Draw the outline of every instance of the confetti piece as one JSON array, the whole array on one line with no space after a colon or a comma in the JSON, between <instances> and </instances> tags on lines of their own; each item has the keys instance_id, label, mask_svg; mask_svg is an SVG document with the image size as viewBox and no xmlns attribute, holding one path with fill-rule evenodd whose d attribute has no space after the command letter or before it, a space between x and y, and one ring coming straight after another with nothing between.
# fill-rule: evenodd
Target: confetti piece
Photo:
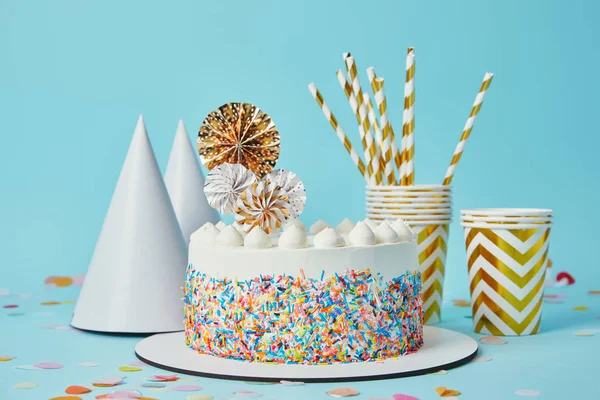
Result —
<instances>
[{"instance_id":1,"label":"confetti piece","mask_svg":"<svg viewBox=\"0 0 600 400\"><path fill-rule=\"evenodd\" d=\"M473 316L471 315L465 315L464 318L469 319L473 319Z\"/></svg>"},{"instance_id":2,"label":"confetti piece","mask_svg":"<svg viewBox=\"0 0 600 400\"><path fill-rule=\"evenodd\" d=\"M100 365L100 364L96 362L92 362L86 361L87 362L82 362L78 364L78 366L83 367L96 367Z\"/></svg>"},{"instance_id":3,"label":"confetti piece","mask_svg":"<svg viewBox=\"0 0 600 400\"><path fill-rule=\"evenodd\" d=\"M520 389L515 391L515 394L519 396L529 397L533 397L540 396L541 392L538 390L524 389Z\"/></svg>"},{"instance_id":4,"label":"confetti piece","mask_svg":"<svg viewBox=\"0 0 600 400\"><path fill-rule=\"evenodd\" d=\"M60 287L62 288L70 286L73 282L73 279L69 277L56 277L53 282L53 283L56 287Z\"/></svg>"},{"instance_id":5,"label":"confetti piece","mask_svg":"<svg viewBox=\"0 0 600 400\"><path fill-rule=\"evenodd\" d=\"M584 311L588 310L588 307L586 306L577 306L572 308L574 309L572 310L577 311Z\"/></svg>"},{"instance_id":6,"label":"confetti piece","mask_svg":"<svg viewBox=\"0 0 600 400\"><path fill-rule=\"evenodd\" d=\"M300 386L304 385L304 382L296 381L291 381L281 380L280 383L284 386Z\"/></svg>"},{"instance_id":7,"label":"confetti piece","mask_svg":"<svg viewBox=\"0 0 600 400\"><path fill-rule=\"evenodd\" d=\"M176 381L180 378L176 375L156 375L147 378L148 381L152 381L169 382Z\"/></svg>"},{"instance_id":8,"label":"confetti piece","mask_svg":"<svg viewBox=\"0 0 600 400\"><path fill-rule=\"evenodd\" d=\"M24 313L18 312L20 313L8 313L7 316L12 317L18 317L23 316L26 314Z\"/></svg>"},{"instance_id":9,"label":"confetti piece","mask_svg":"<svg viewBox=\"0 0 600 400\"><path fill-rule=\"evenodd\" d=\"M56 397L49 399L52 400L82 400L82 398L78 396L58 396L60 397Z\"/></svg>"},{"instance_id":10,"label":"confetti piece","mask_svg":"<svg viewBox=\"0 0 600 400\"><path fill-rule=\"evenodd\" d=\"M351 397L359 395L359 393L357 390L350 388L338 388L327 392L327 394L333 397Z\"/></svg>"},{"instance_id":11,"label":"confetti piece","mask_svg":"<svg viewBox=\"0 0 600 400\"><path fill-rule=\"evenodd\" d=\"M165 383L157 382L145 382L140 385L141 387L154 388L161 388L166 387L166 385Z\"/></svg>"},{"instance_id":12,"label":"confetti piece","mask_svg":"<svg viewBox=\"0 0 600 400\"><path fill-rule=\"evenodd\" d=\"M42 368L39 368L33 365L19 365L21 366L17 366L13 367L16 369L25 370L39 370Z\"/></svg>"},{"instance_id":13,"label":"confetti piece","mask_svg":"<svg viewBox=\"0 0 600 400\"><path fill-rule=\"evenodd\" d=\"M12 360L17 357L9 356L0 356L0 362L7 362Z\"/></svg>"},{"instance_id":14,"label":"confetti piece","mask_svg":"<svg viewBox=\"0 0 600 400\"><path fill-rule=\"evenodd\" d=\"M441 370L437 371L429 374L436 375L446 375L448 372L445 370Z\"/></svg>"},{"instance_id":15,"label":"confetti piece","mask_svg":"<svg viewBox=\"0 0 600 400\"><path fill-rule=\"evenodd\" d=\"M34 382L20 382L22 383L17 383L14 385L13 386L14 389L32 389L38 387L38 384Z\"/></svg>"},{"instance_id":16,"label":"confetti piece","mask_svg":"<svg viewBox=\"0 0 600 400\"><path fill-rule=\"evenodd\" d=\"M241 397L248 397L252 398L261 397L262 395L262 393L256 392L254 391L240 390L232 393L234 394Z\"/></svg>"},{"instance_id":17,"label":"confetti piece","mask_svg":"<svg viewBox=\"0 0 600 400\"><path fill-rule=\"evenodd\" d=\"M456 390L448 389L445 387L437 387L435 390L437 394L441 397L447 397L458 396L462 393Z\"/></svg>"},{"instance_id":18,"label":"confetti piece","mask_svg":"<svg viewBox=\"0 0 600 400\"><path fill-rule=\"evenodd\" d=\"M395 394L391 396L395 400L420 400L416 397L404 394Z\"/></svg>"},{"instance_id":19,"label":"confetti piece","mask_svg":"<svg viewBox=\"0 0 600 400\"><path fill-rule=\"evenodd\" d=\"M600 295L600 290L589 290L588 294L591 295Z\"/></svg>"},{"instance_id":20,"label":"confetti piece","mask_svg":"<svg viewBox=\"0 0 600 400\"><path fill-rule=\"evenodd\" d=\"M8 296L10 295L10 291L11 290L7 289L2 288L1 290L0 288L0 296Z\"/></svg>"},{"instance_id":21,"label":"confetti piece","mask_svg":"<svg viewBox=\"0 0 600 400\"><path fill-rule=\"evenodd\" d=\"M7 309L11 309L18 308L18 305L14 304L6 304L8 305L4 305L3 308Z\"/></svg>"},{"instance_id":22,"label":"confetti piece","mask_svg":"<svg viewBox=\"0 0 600 400\"><path fill-rule=\"evenodd\" d=\"M49 301L45 302L42 302L41 305L44 306L52 306L61 304L60 302L54 301Z\"/></svg>"},{"instance_id":23,"label":"confetti piece","mask_svg":"<svg viewBox=\"0 0 600 400\"><path fill-rule=\"evenodd\" d=\"M172 386L169 388L173 391L198 391L202 390L202 386L196 385L180 385L176 386Z\"/></svg>"},{"instance_id":24,"label":"confetti piece","mask_svg":"<svg viewBox=\"0 0 600 400\"><path fill-rule=\"evenodd\" d=\"M580 336L587 337L592 336L594 335L594 331L588 330L582 330L574 333L574 336Z\"/></svg>"},{"instance_id":25,"label":"confetti piece","mask_svg":"<svg viewBox=\"0 0 600 400\"><path fill-rule=\"evenodd\" d=\"M123 379L119 378L115 378L111 379L105 379L94 381L92 381L92 385L96 387L110 387L118 385L122 383L123 383Z\"/></svg>"},{"instance_id":26,"label":"confetti piece","mask_svg":"<svg viewBox=\"0 0 600 400\"><path fill-rule=\"evenodd\" d=\"M142 361L133 361L135 362L131 362L129 365L141 367L149 366L149 365Z\"/></svg>"},{"instance_id":27,"label":"confetti piece","mask_svg":"<svg viewBox=\"0 0 600 400\"><path fill-rule=\"evenodd\" d=\"M563 293L555 293L551 294L544 294L544 296L543 297L547 299L548 298L566 298L567 296L567 294Z\"/></svg>"},{"instance_id":28,"label":"confetti piece","mask_svg":"<svg viewBox=\"0 0 600 400\"><path fill-rule=\"evenodd\" d=\"M119 366L119 371L124 372L137 372L142 371L142 368L131 366L121 366L120 368Z\"/></svg>"},{"instance_id":29,"label":"confetti piece","mask_svg":"<svg viewBox=\"0 0 600 400\"><path fill-rule=\"evenodd\" d=\"M66 388L65 391L66 394L76 394L74 395L81 394L86 394L91 392L91 389L87 388L88 387L74 385Z\"/></svg>"},{"instance_id":30,"label":"confetti piece","mask_svg":"<svg viewBox=\"0 0 600 400\"><path fill-rule=\"evenodd\" d=\"M499 337L495 336L484 336L479 339L480 342L487 345L503 345L507 343L507 341Z\"/></svg>"},{"instance_id":31,"label":"confetti piece","mask_svg":"<svg viewBox=\"0 0 600 400\"><path fill-rule=\"evenodd\" d=\"M122 399L120 398L129 399L140 399L142 396L141 392L134 390L118 390L111 393L110 394L110 398L117 398Z\"/></svg>"},{"instance_id":32,"label":"confetti piece","mask_svg":"<svg viewBox=\"0 0 600 400\"><path fill-rule=\"evenodd\" d=\"M565 301L563 299L557 298L546 298L542 301L544 301L544 303L555 304L563 304Z\"/></svg>"},{"instance_id":33,"label":"confetti piece","mask_svg":"<svg viewBox=\"0 0 600 400\"><path fill-rule=\"evenodd\" d=\"M205 394L201 394L197 395L191 395L186 397L186 400L213 400L214 398L214 396Z\"/></svg>"},{"instance_id":34,"label":"confetti piece","mask_svg":"<svg viewBox=\"0 0 600 400\"><path fill-rule=\"evenodd\" d=\"M59 369L63 368L63 365L60 364L55 362L41 362L33 365L36 367L42 369Z\"/></svg>"},{"instance_id":35,"label":"confetti piece","mask_svg":"<svg viewBox=\"0 0 600 400\"><path fill-rule=\"evenodd\" d=\"M473 359L473 362L488 362L492 360L492 358L488 356L478 356Z\"/></svg>"},{"instance_id":36,"label":"confetti piece","mask_svg":"<svg viewBox=\"0 0 600 400\"><path fill-rule=\"evenodd\" d=\"M463 307L468 307L470 306L470 302L466 300L460 299L453 299L452 301L454 306Z\"/></svg>"}]
</instances>

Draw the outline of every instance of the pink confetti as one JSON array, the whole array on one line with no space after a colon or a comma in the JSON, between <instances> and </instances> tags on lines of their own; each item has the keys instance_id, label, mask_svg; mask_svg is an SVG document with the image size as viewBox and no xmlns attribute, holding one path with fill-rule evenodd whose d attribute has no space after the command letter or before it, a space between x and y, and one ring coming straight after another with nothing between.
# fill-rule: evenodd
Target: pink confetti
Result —
<instances>
[{"instance_id":1,"label":"pink confetti","mask_svg":"<svg viewBox=\"0 0 600 400\"><path fill-rule=\"evenodd\" d=\"M541 392L539 390L524 389L520 389L515 391L515 392L518 396L531 397L535 397L540 396Z\"/></svg>"},{"instance_id":2,"label":"pink confetti","mask_svg":"<svg viewBox=\"0 0 600 400\"><path fill-rule=\"evenodd\" d=\"M18 308L18 305L14 304L7 304L9 305L4 305L3 308L8 309Z\"/></svg>"},{"instance_id":3,"label":"pink confetti","mask_svg":"<svg viewBox=\"0 0 600 400\"><path fill-rule=\"evenodd\" d=\"M419 400L418 398L410 395L402 394L394 394L392 396L394 400Z\"/></svg>"},{"instance_id":4,"label":"pink confetti","mask_svg":"<svg viewBox=\"0 0 600 400\"><path fill-rule=\"evenodd\" d=\"M507 341L499 337L495 336L484 336L479 339L480 342L487 345L503 345L507 343Z\"/></svg>"},{"instance_id":5,"label":"pink confetti","mask_svg":"<svg viewBox=\"0 0 600 400\"><path fill-rule=\"evenodd\" d=\"M242 390L234 392L234 394L238 396L255 398L256 397L261 397L262 395L261 393L253 391Z\"/></svg>"},{"instance_id":6,"label":"pink confetti","mask_svg":"<svg viewBox=\"0 0 600 400\"><path fill-rule=\"evenodd\" d=\"M129 399L138 399L142 397L142 393L138 391L132 390L117 390L119 391L114 391L110 394L110 398Z\"/></svg>"},{"instance_id":7,"label":"pink confetti","mask_svg":"<svg viewBox=\"0 0 600 400\"><path fill-rule=\"evenodd\" d=\"M60 364L55 362L41 362L33 365L35 366L35 367L43 369L59 369L63 368L63 365Z\"/></svg>"},{"instance_id":8,"label":"pink confetti","mask_svg":"<svg viewBox=\"0 0 600 400\"><path fill-rule=\"evenodd\" d=\"M179 386L174 386L170 387L171 390L176 391L187 391L185 392L192 391L198 391L202 390L202 386L196 385L177 385Z\"/></svg>"},{"instance_id":9,"label":"pink confetti","mask_svg":"<svg viewBox=\"0 0 600 400\"><path fill-rule=\"evenodd\" d=\"M86 274L84 273L85 274L80 274L72 277L73 282L71 283L74 285L78 286L82 286L83 282L85 278Z\"/></svg>"},{"instance_id":10,"label":"pink confetti","mask_svg":"<svg viewBox=\"0 0 600 400\"><path fill-rule=\"evenodd\" d=\"M180 378L176 375L156 375L147 378L148 381L152 381L167 382L176 381Z\"/></svg>"},{"instance_id":11,"label":"pink confetti","mask_svg":"<svg viewBox=\"0 0 600 400\"><path fill-rule=\"evenodd\" d=\"M150 366L142 361L135 361L133 362L132 362L128 365L142 367L146 366Z\"/></svg>"}]
</instances>

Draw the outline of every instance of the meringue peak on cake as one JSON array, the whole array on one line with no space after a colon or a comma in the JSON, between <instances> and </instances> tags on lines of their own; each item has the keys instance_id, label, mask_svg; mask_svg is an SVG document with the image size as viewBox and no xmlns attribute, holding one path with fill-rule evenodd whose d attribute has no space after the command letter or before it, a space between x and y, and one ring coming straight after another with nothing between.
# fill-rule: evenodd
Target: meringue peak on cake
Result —
<instances>
[{"instance_id":1,"label":"meringue peak on cake","mask_svg":"<svg viewBox=\"0 0 600 400\"><path fill-rule=\"evenodd\" d=\"M372 229L368 225L365 221L359 221L356 225L348 234L348 239L350 244L355 246L359 246L374 245L376 242L376 238L374 233Z\"/></svg>"},{"instance_id":2,"label":"meringue peak on cake","mask_svg":"<svg viewBox=\"0 0 600 400\"><path fill-rule=\"evenodd\" d=\"M395 243L399 241L399 237L395 230L389 225L387 221L382 221L377 227L374 232L376 239L377 244L385 243Z\"/></svg>"},{"instance_id":3,"label":"meringue peak on cake","mask_svg":"<svg viewBox=\"0 0 600 400\"><path fill-rule=\"evenodd\" d=\"M219 221L215 226L219 231L221 230L227 226L228 225L223 222L224 221Z\"/></svg>"},{"instance_id":4,"label":"meringue peak on cake","mask_svg":"<svg viewBox=\"0 0 600 400\"><path fill-rule=\"evenodd\" d=\"M244 239L242 235L231 225L227 225L220 231L216 238L216 243L218 246L235 247L240 247L244 245Z\"/></svg>"},{"instance_id":5,"label":"meringue peak on cake","mask_svg":"<svg viewBox=\"0 0 600 400\"><path fill-rule=\"evenodd\" d=\"M197 230L191 234L190 239L193 242L205 246L214 246L216 243L216 239L220 232L218 228L214 224L207 222Z\"/></svg>"},{"instance_id":6,"label":"meringue peak on cake","mask_svg":"<svg viewBox=\"0 0 600 400\"><path fill-rule=\"evenodd\" d=\"M298 225L293 224L285 229L279 238L278 243L279 247L289 249L305 248L308 246L308 242L306 234Z\"/></svg>"},{"instance_id":7,"label":"meringue peak on cake","mask_svg":"<svg viewBox=\"0 0 600 400\"><path fill-rule=\"evenodd\" d=\"M363 222L367 224L372 231L374 231L377 227L379 224L375 221L368 218L365 218Z\"/></svg>"},{"instance_id":8,"label":"meringue peak on cake","mask_svg":"<svg viewBox=\"0 0 600 400\"><path fill-rule=\"evenodd\" d=\"M345 246L345 242L341 235L338 234L332 227L327 227L314 236L313 243L316 248L328 248L341 247Z\"/></svg>"},{"instance_id":9,"label":"meringue peak on cake","mask_svg":"<svg viewBox=\"0 0 600 400\"><path fill-rule=\"evenodd\" d=\"M322 231L327 228L331 228L331 226L322 220L319 220L313 224L310 228L310 232L312 235L316 235Z\"/></svg>"},{"instance_id":10,"label":"meringue peak on cake","mask_svg":"<svg viewBox=\"0 0 600 400\"><path fill-rule=\"evenodd\" d=\"M268 234L266 234L260 227L255 227L245 236L244 241L244 246L248 248L263 249L272 247L272 243L271 239Z\"/></svg>"},{"instance_id":11,"label":"meringue peak on cake","mask_svg":"<svg viewBox=\"0 0 600 400\"><path fill-rule=\"evenodd\" d=\"M301 223L303 222L296 218L291 220L290 220L284 225L283 230L284 231L285 231L292 226L296 226L297 227L305 233L307 232L307 229L304 223Z\"/></svg>"},{"instance_id":12,"label":"meringue peak on cake","mask_svg":"<svg viewBox=\"0 0 600 400\"><path fill-rule=\"evenodd\" d=\"M346 218L340 222L341 223L337 225L335 229L340 235L346 235L350 233L355 226L355 225L350 219Z\"/></svg>"},{"instance_id":13,"label":"meringue peak on cake","mask_svg":"<svg viewBox=\"0 0 600 400\"><path fill-rule=\"evenodd\" d=\"M408 227L403 219L399 218L391 224L391 227L397 234L400 242L410 241L414 240L414 234L412 230Z\"/></svg>"}]
</instances>

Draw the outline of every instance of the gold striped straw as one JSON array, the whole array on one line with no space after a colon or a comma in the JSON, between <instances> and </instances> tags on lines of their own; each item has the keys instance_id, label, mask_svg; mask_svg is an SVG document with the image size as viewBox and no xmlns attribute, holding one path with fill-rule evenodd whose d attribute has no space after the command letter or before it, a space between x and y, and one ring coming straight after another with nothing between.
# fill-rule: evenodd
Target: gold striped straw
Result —
<instances>
[{"instance_id":1,"label":"gold striped straw","mask_svg":"<svg viewBox=\"0 0 600 400\"><path fill-rule=\"evenodd\" d=\"M414 129L415 125L414 114L415 90L414 80L415 72L415 55L414 48L409 47L406 59L406 73L404 93L403 133L402 134L402 153L401 158L404 165L404 173L401 177L401 185L414 185Z\"/></svg>"},{"instance_id":2,"label":"gold striped straw","mask_svg":"<svg viewBox=\"0 0 600 400\"><path fill-rule=\"evenodd\" d=\"M363 94L355 62L354 57L344 54L346 66L350 80L350 84L353 92L356 99L359 112L360 121L365 135L362 143L364 149L368 151L369 155L369 164L366 169L369 171L369 176L376 176L379 163L376 157L377 151L370 125L366 106L363 101Z\"/></svg>"},{"instance_id":3,"label":"gold striped straw","mask_svg":"<svg viewBox=\"0 0 600 400\"><path fill-rule=\"evenodd\" d=\"M308 85L308 86L311 93L319 105L324 115L336 132L337 136L344 146L349 154L353 162L359 170L362 176L366 178L365 165L353 148L347 136L339 124L337 120L324 100L321 94L313 83Z\"/></svg>"},{"instance_id":4,"label":"gold striped straw","mask_svg":"<svg viewBox=\"0 0 600 400\"><path fill-rule=\"evenodd\" d=\"M454 154L443 181L443 185L449 185L453 177L457 163L458 163L462 155L466 141L469 137L474 125L475 119L480 110L486 93L492 81L494 74L487 72L485 75L481 86L479 92L476 97L469 117L467 120L459 142L454 152Z\"/></svg>"},{"instance_id":5,"label":"gold striped straw","mask_svg":"<svg viewBox=\"0 0 600 400\"><path fill-rule=\"evenodd\" d=\"M395 138L395 134L387 113L387 102L384 90L384 80L381 78L377 78L375 71L373 67L368 67L367 72L375 97L375 101L380 113L381 128L383 132L383 147L382 152L384 153L386 165L385 170L385 174L387 178L388 185L396 185L394 169L394 162L399 173L401 165L401 158Z\"/></svg>"},{"instance_id":6,"label":"gold striped straw","mask_svg":"<svg viewBox=\"0 0 600 400\"><path fill-rule=\"evenodd\" d=\"M364 93L364 102L367 106L369 122L373 128L375 135L375 139L377 151L377 157L379 162L378 177L378 185L383 181L383 176L385 169L385 159L382 151L381 150L383 146L383 135L378 123L377 119L370 97L368 93Z\"/></svg>"},{"instance_id":7,"label":"gold striped straw","mask_svg":"<svg viewBox=\"0 0 600 400\"><path fill-rule=\"evenodd\" d=\"M340 69L336 73L338 81L348 100L351 108L356 117L360 136L366 143L366 135L363 124L362 124L359 112L357 99L353 92L351 87L347 81L344 74ZM370 176L370 184L379 185L382 180L382 173L379 167L378 153L376 151L374 156L371 155L368 147L365 151L365 162L370 163L374 174ZM374 150L377 150L376 146Z\"/></svg>"}]
</instances>

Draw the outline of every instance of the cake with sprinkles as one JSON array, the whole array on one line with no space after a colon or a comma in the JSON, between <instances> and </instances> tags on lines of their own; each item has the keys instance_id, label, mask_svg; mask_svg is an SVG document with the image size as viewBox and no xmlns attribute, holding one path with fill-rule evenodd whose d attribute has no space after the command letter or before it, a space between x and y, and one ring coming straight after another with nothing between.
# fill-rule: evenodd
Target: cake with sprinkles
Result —
<instances>
[{"instance_id":1,"label":"cake with sprinkles","mask_svg":"<svg viewBox=\"0 0 600 400\"><path fill-rule=\"evenodd\" d=\"M279 156L280 136L270 116L251 103L227 103L208 115L200 128L197 145L201 160L209 172L203 188L208 204L224 215L232 214L235 220L232 225L207 223L190 236L187 272L183 290L185 307L185 340L187 345L201 354L247 362L311 365L378 361L413 353L423 345L423 317L421 293L421 277L418 269L417 246L413 233L401 220L377 222L366 220L355 223L346 219L334 228L323 221L316 221L308 231L299 218L306 204L306 193L303 182L294 172L283 169L273 169Z\"/></svg>"},{"instance_id":2,"label":"cake with sprinkles","mask_svg":"<svg viewBox=\"0 0 600 400\"><path fill-rule=\"evenodd\" d=\"M268 234L257 226L248 233L238 224L229 225L208 223L192 234L189 251L189 261L184 289L185 303L185 343L199 353L247 362L321 364L378 361L413 353L423 345L423 318L421 294L421 278L418 270L416 241L412 233L401 220L378 223L368 220L354 224L346 219L334 229L322 221L315 223L308 232L299 219L288 221L281 233Z\"/></svg>"}]
</instances>

